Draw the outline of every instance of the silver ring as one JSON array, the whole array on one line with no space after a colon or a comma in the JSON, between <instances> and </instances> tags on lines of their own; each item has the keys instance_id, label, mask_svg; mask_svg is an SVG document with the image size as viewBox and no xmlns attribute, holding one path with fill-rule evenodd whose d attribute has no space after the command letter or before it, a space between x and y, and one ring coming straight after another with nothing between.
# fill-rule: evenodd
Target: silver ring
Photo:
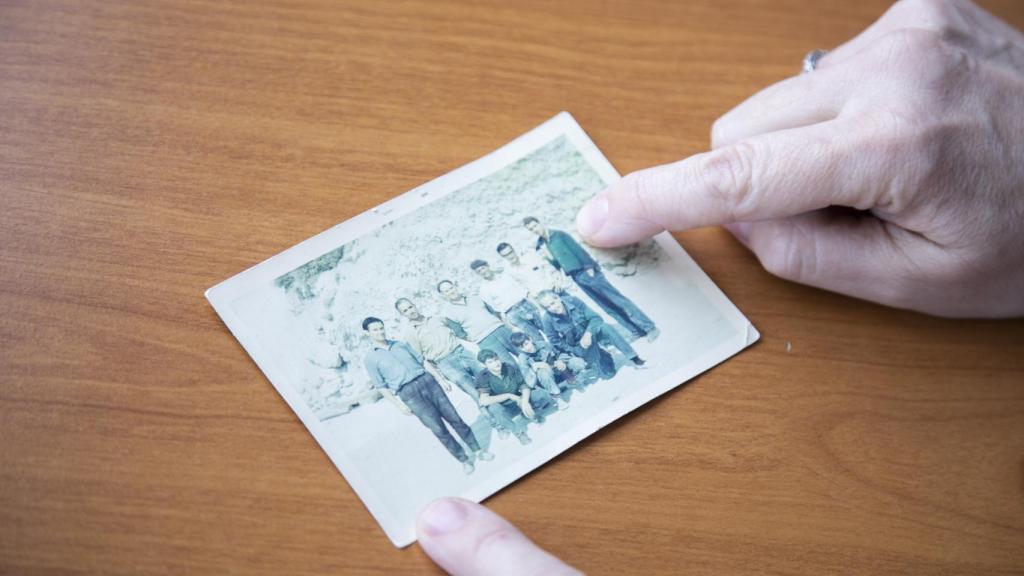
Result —
<instances>
[{"instance_id":1,"label":"silver ring","mask_svg":"<svg viewBox=\"0 0 1024 576\"><path fill-rule=\"evenodd\" d=\"M804 58L802 64L802 73L810 73L816 70L819 61L828 51L820 49L816 49L809 52Z\"/></svg>"}]
</instances>

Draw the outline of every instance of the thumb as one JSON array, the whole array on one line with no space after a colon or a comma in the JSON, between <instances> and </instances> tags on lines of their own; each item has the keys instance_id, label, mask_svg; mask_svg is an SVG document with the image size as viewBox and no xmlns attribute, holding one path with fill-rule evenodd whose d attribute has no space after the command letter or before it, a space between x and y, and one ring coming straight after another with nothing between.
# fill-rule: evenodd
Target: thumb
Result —
<instances>
[{"instance_id":1,"label":"thumb","mask_svg":"<svg viewBox=\"0 0 1024 576\"><path fill-rule=\"evenodd\" d=\"M917 309L927 301L929 291L940 286L922 286L918 279L926 274L921 267L939 257L938 248L914 234L870 215L845 214L835 210L822 210L776 220L731 224L726 227L756 255L767 271L784 279L892 306Z\"/></svg>"},{"instance_id":2,"label":"thumb","mask_svg":"<svg viewBox=\"0 0 1024 576\"><path fill-rule=\"evenodd\" d=\"M418 540L424 551L441 567L454 576L472 575L487 576L517 576L529 574L562 575L580 575L581 573L537 546L506 520L482 506L463 499L443 498L433 502L421 512L417 525Z\"/></svg>"}]
</instances>

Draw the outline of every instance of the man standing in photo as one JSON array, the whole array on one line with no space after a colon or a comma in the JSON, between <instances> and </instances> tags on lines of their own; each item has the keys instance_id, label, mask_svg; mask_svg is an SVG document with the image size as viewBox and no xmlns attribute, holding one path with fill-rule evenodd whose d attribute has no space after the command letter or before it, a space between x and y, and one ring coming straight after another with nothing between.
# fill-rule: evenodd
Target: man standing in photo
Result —
<instances>
[{"instance_id":1,"label":"man standing in photo","mask_svg":"<svg viewBox=\"0 0 1024 576\"><path fill-rule=\"evenodd\" d=\"M644 368L646 363L623 337L611 326L606 323L582 301L568 294L558 295L549 291L540 293L540 302L545 311L543 320L545 331L551 344L558 350L570 353L583 358L589 367L597 370L602 378L611 378L616 372L614 363L610 363L601 346L610 346L615 348L630 361L631 366L638 369Z\"/></svg>"},{"instance_id":2,"label":"man standing in photo","mask_svg":"<svg viewBox=\"0 0 1024 576\"><path fill-rule=\"evenodd\" d=\"M490 452L481 449L470 427L462 420L434 377L424 371L423 360L407 343L387 339L383 321L375 317L367 317L362 323L362 328L370 336L372 348L364 358L364 365L376 388L403 413L416 415L423 425L429 429L453 456L463 464L464 472L470 475L474 470L474 457L486 462L494 458ZM469 454L447 429L445 422L461 437L470 450Z\"/></svg>"},{"instance_id":3,"label":"man standing in photo","mask_svg":"<svg viewBox=\"0 0 1024 576\"><path fill-rule=\"evenodd\" d=\"M435 368L444 379L454 383L474 401L493 428L497 428L500 436L507 437L508 431L500 428L489 410L479 404L479 395L475 383L476 376L485 369L472 352L465 349L448 324L439 316L424 316L413 302L407 298L399 298L395 303L395 308L408 322L404 335L405 340L414 351L424 359L424 368Z\"/></svg>"},{"instance_id":4,"label":"man standing in photo","mask_svg":"<svg viewBox=\"0 0 1024 576\"><path fill-rule=\"evenodd\" d=\"M482 279L480 290L480 295L483 300L492 310L496 311L501 319L529 335L533 339L540 340L544 338L542 331L541 312L533 303L528 300L529 290L506 273L496 274L486 261L477 259L470 264L471 269Z\"/></svg>"},{"instance_id":5,"label":"man standing in photo","mask_svg":"<svg viewBox=\"0 0 1024 576\"><path fill-rule=\"evenodd\" d=\"M502 242L497 247L497 252L507 263L504 273L508 274L515 279L528 290L531 298L536 302L540 291L549 290L559 293L563 293L571 281L560 270L556 268L545 258L538 255L536 251L528 251L520 255L508 242Z\"/></svg>"},{"instance_id":6,"label":"man standing in photo","mask_svg":"<svg viewBox=\"0 0 1024 576\"><path fill-rule=\"evenodd\" d=\"M512 331L479 296L468 296L463 294L451 280L443 280L437 284L437 289L443 298L442 313L450 326L459 338L475 343L479 348L493 350L505 362L514 363L515 348L510 341Z\"/></svg>"},{"instance_id":7,"label":"man standing in photo","mask_svg":"<svg viewBox=\"0 0 1024 576\"><path fill-rule=\"evenodd\" d=\"M533 216L523 218L523 225L538 237L536 250L567 275L596 303L621 325L628 330L637 338L646 336L649 341L654 341L660 333L654 322L641 311L629 298L625 296L609 282L602 271L600 266L580 244L566 232L554 229L547 229Z\"/></svg>"}]
</instances>

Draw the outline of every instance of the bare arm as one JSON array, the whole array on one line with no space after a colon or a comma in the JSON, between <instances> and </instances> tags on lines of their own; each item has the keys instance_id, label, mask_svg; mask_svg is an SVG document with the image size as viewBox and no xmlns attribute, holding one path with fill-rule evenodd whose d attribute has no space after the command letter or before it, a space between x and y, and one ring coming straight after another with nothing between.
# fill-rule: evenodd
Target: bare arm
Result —
<instances>
[{"instance_id":1,"label":"bare arm","mask_svg":"<svg viewBox=\"0 0 1024 576\"><path fill-rule=\"evenodd\" d=\"M521 390L521 394L519 398L519 405L525 417L531 420L535 418L535 414L530 402L530 388L525 384Z\"/></svg>"},{"instance_id":2,"label":"bare arm","mask_svg":"<svg viewBox=\"0 0 1024 576\"><path fill-rule=\"evenodd\" d=\"M519 397L513 394L509 393L493 395L487 393L481 392L479 402L481 406L486 406L502 402L508 400L518 401Z\"/></svg>"},{"instance_id":3,"label":"bare arm","mask_svg":"<svg viewBox=\"0 0 1024 576\"><path fill-rule=\"evenodd\" d=\"M442 375L433 362L425 360L424 359L423 366L427 373L434 377L435 379L445 391L451 391L452 389L451 383Z\"/></svg>"},{"instance_id":4,"label":"bare arm","mask_svg":"<svg viewBox=\"0 0 1024 576\"><path fill-rule=\"evenodd\" d=\"M403 414L408 415L412 414L411 409L403 402L390 390L386 388L381 388L380 391L383 397L384 397L399 409Z\"/></svg>"}]
</instances>

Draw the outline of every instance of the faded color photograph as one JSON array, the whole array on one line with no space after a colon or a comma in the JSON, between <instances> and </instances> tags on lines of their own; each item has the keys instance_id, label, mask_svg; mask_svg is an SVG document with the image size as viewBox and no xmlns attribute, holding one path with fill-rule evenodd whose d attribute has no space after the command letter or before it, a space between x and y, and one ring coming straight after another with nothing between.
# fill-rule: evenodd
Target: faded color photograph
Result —
<instances>
[{"instance_id":1,"label":"faded color photograph","mask_svg":"<svg viewBox=\"0 0 1024 576\"><path fill-rule=\"evenodd\" d=\"M230 307L316 420L321 444L355 469L342 472L371 486L381 505L410 532L416 511L436 496L457 494L480 499L521 476L624 412L679 384L684 378L668 377L725 345L734 353L746 343L744 320L719 293L710 300L707 279L669 236L618 250L597 250L580 241L572 221L582 202L606 186L615 173L592 160L597 148L580 149L580 138L550 128L551 137L457 189L423 192L417 208L244 291L232 299Z\"/></svg>"}]
</instances>

